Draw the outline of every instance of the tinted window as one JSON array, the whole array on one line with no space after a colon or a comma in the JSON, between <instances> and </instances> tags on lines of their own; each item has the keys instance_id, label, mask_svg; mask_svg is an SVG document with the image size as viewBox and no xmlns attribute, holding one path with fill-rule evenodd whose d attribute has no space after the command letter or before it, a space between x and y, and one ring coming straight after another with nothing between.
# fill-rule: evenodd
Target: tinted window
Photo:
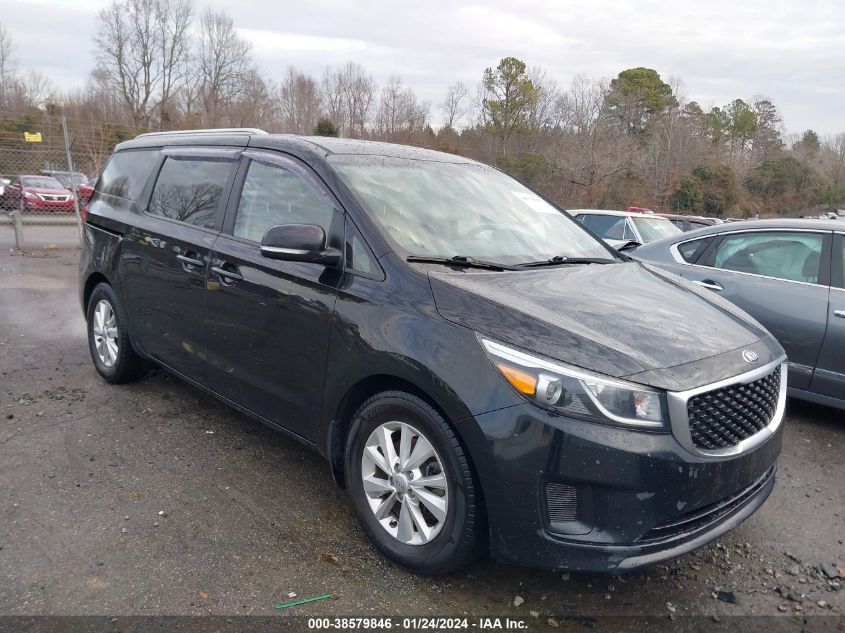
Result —
<instances>
[{"instance_id":1,"label":"tinted window","mask_svg":"<svg viewBox=\"0 0 845 633\"><path fill-rule=\"evenodd\" d=\"M360 233L352 223L348 221L346 231L346 243L345 247L346 255L346 268L369 274L375 274L378 269L373 256L364 241Z\"/></svg>"},{"instance_id":2,"label":"tinted window","mask_svg":"<svg viewBox=\"0 0 845 633\"><path fill-rule=\"evenodd\" d=\"M626 218L621 216L605 215L585 215L578 216L578 220L598 236L607 239L628 239L632 237L627 225Z\"/></svg>"},{"instance_id":3,"label":"tinted window","mask_svg":"<svg viewBox=\"0 0 845 633\"><path fill-rule=\"evenodd\" d=\"M715 267L723 269L768 276L787 280L814 283L818 283L823 238L822 234L790 232L750 232L726 236L718 246L715 256Z\"/></svg>"},{"instance_id":4,"label":"tinted window","mask_svg":"<svg viewBox=\"0 0 845 633\"><path fill-rule=\"evenodd\" d=\"M326 195L316 193L300 176L286 169L254 161L250 164L241 195L233 233L236 236L260 242L267 229L273 226L292 223L311 224L321 226L328 235L335 209L332 200Z\"/></svg>"},{"instance_id":5,"label":"tinted window","mask_svg":"<svg viewBox=\"0 0 845 633\"><path fill-rule=\"evenodd\" d=\"M681 219L670 219L670 222L680 229L684 231L684 221Z\"/></svg>"},{"instance_id":6,"label":"tinted window","mask_svg":"<svg viewBox=\"0 0 845 633\"><path fill-rule=\"evenodd\" d=\"M97 192L133 201L137 201L154 167L159 159L159 150L142 150L140 151L127 151L114 154L103 171L97 182Z\"/></svg>"},{"instance_id":7,"label":"tinted window","mask_svg":"<svg viewBox=\"0 0 845 633\"><path fill-rule=\"evenodd\" d=\"M207 228L214 228L223 192L234 168L235 163L231 161L202 159L182 159L168 158L165 162L156 182L150 202L149 213Z\"/></svg>"},{"instance_id":8,"label":"tinted window","mask_svg":"<svg viewBox=\"0 0 845 633\"><path fill-rule=\"evenodd\" d=\"M712 241L712 237L709 237L687 242L678 245L678 251L684 260L690 263L694 262L700 256L710 243Z\"/></svg>"},{"instance_id":9,"label":"tinted window","mask_svg":"<svg viewBox=\"0 0 845 633\"><path fill-rule=\"evenodd\" d=\"M702 228L708 226L710 226L710 224L705 223L697 221L690 221L690 223L691 229L695 229Z\"/></svg>"}]
</instances>

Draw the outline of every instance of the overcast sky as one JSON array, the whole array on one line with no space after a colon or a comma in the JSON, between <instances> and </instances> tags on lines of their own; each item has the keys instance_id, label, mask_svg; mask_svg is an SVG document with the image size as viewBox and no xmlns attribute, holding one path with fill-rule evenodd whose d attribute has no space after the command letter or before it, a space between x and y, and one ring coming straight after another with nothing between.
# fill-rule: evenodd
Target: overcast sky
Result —
<instances>
[{"instance_id":1,"label":"overcast sky","mask_svg":"<svg viewBox=\"0 0 845 633\"><path fill-rule=\"evenodd\" d=\"M782 113L788 133L812 128L822 134L845 132L845 0L676 0L672 3L649 0L486 1L419 0L405 3L395 0L301 0L296 2L259 0L194 0L198 10L207 6L229 12L243 35L253 42L256 59L265 74L278 79L288 64L319 76L325 67L353 60L363 64L380 84L394 73L432 105L432 120L437 123L446 86L460 79L474 89L485 67L494 66L502 56L518 56L530 66L540 66L564 86L577 74L611 78L625 68L640 66L654 67L664 78L675 75L683 79L687 96L706 107L760 94L771 98ZM108 2L97 0L2 0L0 20L15 38L20 65L46 73L61 88L83 83L93 63L92 42L96 12Z\"/></svg>"}]
</instances>

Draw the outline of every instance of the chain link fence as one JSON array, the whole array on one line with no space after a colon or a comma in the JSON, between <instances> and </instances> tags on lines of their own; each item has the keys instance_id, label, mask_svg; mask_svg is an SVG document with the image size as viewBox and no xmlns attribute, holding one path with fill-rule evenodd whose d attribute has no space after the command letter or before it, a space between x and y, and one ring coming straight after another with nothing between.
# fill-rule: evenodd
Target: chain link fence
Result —
<instances>
[{"instance_id":1,"label":"chain link fence","mask_svg":"<svg viewBox=\"0 0 845 633\"><path fill-rule=\"evenodd\" d=\"M0 113L0 247L26 249L49 247L73 247L79 245L81 234L81 220L94 189L95 181L117 142L136 136L139 131L123 125L93 120L75 119L48 111L22 114Z\"/></svg>"}]
</instances>

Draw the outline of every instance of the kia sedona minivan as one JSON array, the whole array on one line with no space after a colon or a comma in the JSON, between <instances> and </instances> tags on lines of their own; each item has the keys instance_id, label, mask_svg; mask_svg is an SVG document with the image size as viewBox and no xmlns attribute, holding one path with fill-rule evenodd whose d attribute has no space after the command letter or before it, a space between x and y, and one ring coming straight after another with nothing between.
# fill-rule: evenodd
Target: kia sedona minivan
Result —
<instances>
[{"instance_id":1,"label":"kia sedona minivan","mask_svg":"<svg viewBox=\"0 0 845 633\"><path fill-rule=\"evenodd\" d=\"M391 144L331 138L270 135L255 129L144 134L117 147L97 183L85 224L80 287L93 365L108 383L137 380L151 363L323 453L369 538L391 561L421 574L448 573L487 551L502 561L556 569L622 571L680 556L727 532L758 509L772 490L781 442L787 368L782 347L741 310L684 280L615 252L565 212L497 170L459 156Z\"/></svg>"}]
</instances>

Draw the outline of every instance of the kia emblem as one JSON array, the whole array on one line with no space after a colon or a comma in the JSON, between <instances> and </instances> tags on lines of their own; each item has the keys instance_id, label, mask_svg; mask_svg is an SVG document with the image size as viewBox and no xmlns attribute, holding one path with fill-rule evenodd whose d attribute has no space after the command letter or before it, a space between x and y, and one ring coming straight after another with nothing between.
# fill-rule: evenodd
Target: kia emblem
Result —
<instances>
[{"instance_id":1,"label":"kia emblem","mask_svg":"<svg viewBox=\"0 0 845 633\"><path fill-rule=\"evenodd\" d=\"M749 363L755 363L759 361L759 357L754 351L746 349L742 352L742 356L745 361Z\"/></svg>"}]
</instances>

